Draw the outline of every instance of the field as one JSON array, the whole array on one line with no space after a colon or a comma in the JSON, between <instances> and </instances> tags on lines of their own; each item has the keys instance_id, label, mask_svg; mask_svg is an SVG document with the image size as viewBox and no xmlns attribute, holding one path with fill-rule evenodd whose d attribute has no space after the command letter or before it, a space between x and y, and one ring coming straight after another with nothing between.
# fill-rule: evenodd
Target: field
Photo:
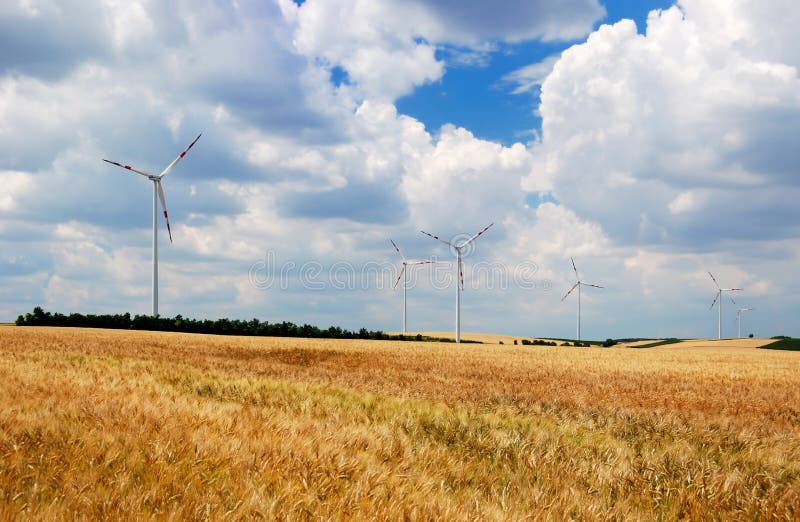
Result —
<instances>
[{"instance_id":1,"label":"field","mask_svg":"<svg viewBox=\"0 0 800 522\"><path fill-rule=\"evenodd\" d=\"M701 339L679 340L680 346L686 348L759 348L776 342L775 339L751 338L717 339ZM475 333L462 333L462 340L474 341L486 344L496 344L513 345L515 340L519 343L524 339L532 340L537 339L546 341L553 340L545 337L523 337L497 334ZM664 344L666 340L650 339L646 340L618 343L616 347L642 347L660 342ZM411 336L419 334L442 339L454 339L454 332L409 332L405 335ZM799 341L796 339L786 339L787 344L794 346ZM401 332L390 332L391 335L399 335ZM561 345L564 341L556 340L557 344ZM591 342L602 342L600 339Z\"/></svg>"},{"instance_id":2,"label":"field","mask_svg":"<svg viewBox=\"0 0 800 522\"><path fill-rule=\"evenodd\" d=\"M352 519L503 519L652 520L657 519L798 520L800 510L800 353L715 342L694 347L675 344L645 349L556 347L230 337L165 333L2 326L0 336L0 519L262 518L271 520Z\"/></svg>"}]
</instances>

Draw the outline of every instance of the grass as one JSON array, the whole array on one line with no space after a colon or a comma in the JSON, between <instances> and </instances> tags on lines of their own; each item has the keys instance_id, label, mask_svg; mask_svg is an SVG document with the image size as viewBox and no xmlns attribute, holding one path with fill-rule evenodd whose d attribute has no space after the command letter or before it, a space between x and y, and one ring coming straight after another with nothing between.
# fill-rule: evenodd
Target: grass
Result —
<instances>
[{"instance_id":1,"label":"grass","mask_svg":"<svg viewBox=\"0 0 800 522\"><path fill-rule=\"evenodd\" d=\"M579 342L583 344L587 344L591 346L602 346L604 341L599 341L585 340L577 341L576 339L558 338L552 338L548 337L543 339L551 341L568 342L573 346L575 342Z\"/></svg>"},{"instance_id":2,"label":"grass","mask_svg":"<svg viewBox=\"0 0 800 522\"><path fill-rule=\"evenodd\" d=\"M642 344L636 345L635 348L649 348L679 343L682 341L676 338L669 338L662 340L652 342L654 343Z\"/></svg>"},{"instance_id":3,"label":"grass","mask_svg":"<svg viewBox=\"0 0 800 522\"><path fill-rule=\"evenodd\" d=\"M666 347L653 351L469 345L460 347L410 342L226 337L148 332L7 327L0 329L0 480L0 519L264 518L282 520L341 519L631 519L798 519L800 515L800 374L794 353L740 348L691 350Z\"/></svg>"},{"instance_id":4,"label":"grass","mask_svg":"<svg viewBox=\"0 0 800 522\"><path fill-rule=\"evenodd\" d=\"M785 337L778 340L762 347L768 349L779 350L800 351L800 339L796 338L791 338Z\"/></svg>"}]
</instances>

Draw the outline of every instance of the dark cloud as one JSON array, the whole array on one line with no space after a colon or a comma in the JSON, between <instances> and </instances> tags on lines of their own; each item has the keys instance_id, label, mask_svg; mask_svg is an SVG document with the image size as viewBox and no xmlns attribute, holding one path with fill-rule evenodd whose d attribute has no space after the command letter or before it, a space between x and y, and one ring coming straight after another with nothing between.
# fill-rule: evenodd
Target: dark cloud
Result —
<instances>
[{"instance_id":1,"label":"dark cloud","mask_svg":"<svg viewBox=\"0 0 800 522\"><path fill-rule=\"evenodd\" d=\"M295 63L286 68L290 73L278 78L252 78L251 81L241 75L232 74L228 76L214 78L202 87L202 94L209 104L223 104L233 117L244 124L254 126L272 134L301 139L306 143L319 144L340 141L344 138L339 131L337 122L329 116L309 106L303 99L302 93L303 89L296 81L301 69L306 66Z\"/></svg>"},{"instance_id":2,"label":"dark cloud","mask_svg":"<svg viewBox=\"0 0 800 522\"><path fill-rule=\"evenodd\" d=\"M6 244L7 251L10 255L6 257L0 257L0 277L9 277L22 276L52 270L53 265L50 259L46 256L46 252L33 252L30 248L26 248L26 251L13 253L18 248L11 248L11 245Z\"/></svg>"},{"instance_id":3,"label":"dark cloud","mask_svg":"<svg viewBox=\"0 0 800 522\"><path fill-rule=\"evenodd\" d=\"M19 198L15 210L6 213L6 219L14 218L34 224L60 223L73 221L98 225L112 231L139 228L150 228L152 220L153 183L137 174L109 166L108 169L99 169L71 172L62 174L48 173L38 175L34 185L48 188L39 192L29 192ZM180 173L177 169L164 179L163 184L172 225L187 221L190 214L208 217L238 214L242 210L240 200L219 190L215 183L193 177L189 168ZM195 185L193 196L191 185ZM161 212L159 203L159 220Z\"/></svg>"},{"instance_id":4,"label":"dark cloud","mask_svg":"<svg viewBox=\"0 0 800 522\"><path fill-rule=\"evenodd\" d=\"M342 218L364 223L391 224L399 223L406 219L408 214L405 202L396 190L384 182L351 181L346 187L318 193L295 193L284 196L281 202L281 213L288 217L297 217L321 219Z\"/></svg>"},{"instance_id":5,"label":"dark cloud","mask_svg":"<svg viewBox=\"0 0 800 522\"><path fill-rule=\"evenodd\" d=\"M506 0L499 2L488 2L481 0L418 0L420 4L428 6L440 17L447 22L447 26L455 33L462 33L465 37L480 40L495 40L518 41L539 38L547 40L570 40L579 38L591 32L593 23L605 16L605 9L595 0L565 0L554 2L547 0Z\"/></svg>"},{"instance_id":6,"label":"dark cloud","mask_svg":"<svg viewBox=\"0 0 800 522\"><path fill-rule=\"evenodd\" d=\"M23 74L52 79L62 76L82 61L108 56L108 46L104 45L108 36L103 15L90 2L78 1L67 1L52 5L46 5L36 8L44 11L34 15L21 10L0 17L0 70L5 74Z\"/></svg>"},{"instance_id":7,"label":"dark cloud","mask_svg":"<svg viewBox=\"0 0 800 522\"><path fill-rule=\"evenodd\" d=\"M731 162L739 162L745 169L774 183L796 185L800 160L800 151L796 134L791 129L800 129L800 110L784 107L777 107L769 109L751 110L737 116L738 128L742 129L746 142L742 149L731 154L730 158Z\"/></svg>"}]
</instances>

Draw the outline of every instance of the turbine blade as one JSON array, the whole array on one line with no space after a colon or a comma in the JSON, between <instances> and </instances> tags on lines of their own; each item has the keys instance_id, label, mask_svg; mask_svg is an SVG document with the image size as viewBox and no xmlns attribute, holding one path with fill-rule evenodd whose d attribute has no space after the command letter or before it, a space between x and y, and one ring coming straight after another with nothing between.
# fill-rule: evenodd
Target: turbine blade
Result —
<instances>
[{"instance_id":1,"label":"turbine blade","mask_svg":"<svg viewBox=\"0 0 800 522\"><path fill-rule=\"evenodd\" d=\"M736 304L736 302L730 295L729 297L730 301L734 304Z\"/></svg>"},{"instance_id":2,"label":"turbine blade","mask_svg":"<svg viewBox=\"0 0 800 522\"><path fill-rule=\"evenodd\" d=\"M595 285L596 284L591 284L580 282L580 284L584 286L588 286L598 288L604 288L603 286Z\"/></svg>"},{"instance_id":3,"label":"turbine blade","mask_svg":"<svg viewBox=\"0 0 800 522\"><path fill-rule=\"evenodd\" d=\"M450 246L455 248L455 245L445 240L444 240L437 236L436 236L422 230L420 232L434 239L444 243Z\"/></svg>"},{"instance_id":4,"label":"turbine blade","mask_svg":"<svg viewBox=\"0 0 800 522\"><path fill-rule=\"evenodd\" d=\"M405 262L402 268L398 276L398 277L393 286L393 288L396 288L406 268Z\"/></svg>"},{"instance_id":5,"label":"turbine blade","mask_svg":"<svg viewBox=\"0 0 800 522\"><path fill-rule=\"evenodd\" d=\"M434 263L431 261L409 261L405 263L408 266L419 265L430 264Z\"/></svg>"},{"instance_id":6,"label":"turbine blade","mask_svg":"<svg viewBox=\"0 0 800 522\"><path fill-rule=\"evenodd\" d=\"M463 292L464 288L464 280L463 265L463 261L459 261L459 273L460 277L461 289Z\"/></svg>"},{"instance_id":7,"label":"turbine blade","mask_svg":"<svg viewBox=\"0 0 800 522\"><path fill-rule=\"evenodd\" d=\"M727 289L723 289L723 291L743 291L743 289L741 288L731 288Z\"/></svg>"},{"instance_id":8,"label":"turbine blade","mask_svg":"<svg viewBox=\"0 0 800 522\"><path fill-rule=\"evenodd\" d=\"M149 178L153 176L152 175L144 171L136 169L128 165L124 165L114 161L103 159L104 161L111 164L125 169L139 174Z\"/></svg>"},{"instance_id":9,"label":"turbine blade","mask_svg":"<svg viewBox=\"0 0 800 522\"><path fill-rule=\"evenodd\" d=\"M576 280L580 281L579 275L573 258L571 256L571 260L574 272L576 276Z\"/></svg>"},{"instance_id":10,"label":"turbine blade","mask_svg":"<svg viewBox=\"0 0 800 522\"><path fill-rule=\"evenodd\" d=\"M709 309L709 310L713 308L719 298L721 294L721 293L719 290L715 296L714 300L711 305Z\"/></svg>"},{"instance_id":11,"label":"turbine blade","mask_svg":"<svg viewBox=\"0 0 800 522\"><path fill-rule=\"evenodd\" d=\"M158 193L161 203L166 224L168 231L170 242L172 242L171 230L169 221L164 192L160 181L156 181L157 189Z\"/></svg>"},{"instance_id":12,"label":"turbine blade","mask_svg":"<svg viewBox=\"0 0 800 522\"><path fill-rule=\"evenodd\" d=\"M186 154L199 139L202 135L201 132L190 145L183 151L180 154L170 165L165 168L163 172L159 176L159 178L162 178L169 173Z\"/></svg>"},{"instance_id":13,"label":"turbine blade","mask_svg":"<svg viewBox=\"0 0 800 522\"><path fill-rule=\"evenodd\" d=\"M708 272L709 275L718 289L720 288L717 281L711 273L712 272Z\"/></svg>"},{"instance_id":14,"label":"turbine blade","mask_svg":"<svg viewBox=\"0 0 800 522\"><path fill-rule=\"evenodd\" d=\"M580 283L576 282L568 292L563 296L561 300L562 302L578 287Z\"/></svg>"},{"instance_id":15,"label":"turbine blade","mask_svg":"<svg viewBox=\"0 0 800 522\"><path fill-rule=\"evenodd\" d=\"M390 237L390 241L393 246L400 257L405 261L405 258L399 248Z\"/></svg>"},{"instance_id":16,"label":"turbine blade","mask_svg":"<svg viewBox=\"0 0 800 522\"><path fill-rule=\"evenodd\" d=\"M494 225L491 223L483 229L482 230L471 237L466 241L457 247L461 248L465 246L477 238L490 228L490 227Z\"/></svg>"}]
</instances>

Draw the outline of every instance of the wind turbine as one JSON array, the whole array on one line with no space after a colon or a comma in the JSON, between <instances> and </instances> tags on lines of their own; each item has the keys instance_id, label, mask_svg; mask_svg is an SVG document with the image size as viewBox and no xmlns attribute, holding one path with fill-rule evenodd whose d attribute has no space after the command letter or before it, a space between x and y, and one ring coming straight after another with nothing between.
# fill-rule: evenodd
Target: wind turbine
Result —
<instances>
[{"instance_id":1,"label":"wind turbine","mask_svg":"<svg viewBox=\"0 0 800 522\"><path fill-rule=\"evenodd\" d=\"M737 311L737 321L738 333L738 337L741 338L741 316L742 312L754 310L754 308L744 307L746 308L738 308Z\"/></svg>"},{"instance_id":2,"label":"wind turbine","mask_svg":"<svg viewBox=\"0 0 800 522\"><path fill-rule=\"evenodd\" d=\"M462 249L480 236L494 224L490 223L489 225L465 241L457 245L442 239L440 237L421 230L421 233L448 245L456 251L457 269L459 276L460 286L458 280L456 285L457 289L456 306L456 343L460 343L461 321L460 307L461 295L464 286L463 267L461 259Z\"/></svg>"},{"instance_id":3,"label":"wind turbine","mask_svg":"<svg viewBox=\"0 0 800 522\"><path fill-rule=\"evenodd\" d=\"M157 215L158 199L160 199L167 228L170 240L172 242L171 230L170 227L164 193L162 186L161 181L178 163L199 139L202 134L201 132L195 139L179 156L158 175L154 175L144 171L113 161L102 159L106 162L139 174L146 177L153 182L153 232L152 247L153 251L152 258L152 317L158 316L158 255L157 232Z\"/></svg>"},{"instance_id":4,"label":"wind turbine","mask_svg":"<svg viewBox=\"0 0 800 522\"><path fill-rule=\"evenodd\" d=\"M722 293L725 292L741 291L744 289L738 288L731 288L725 289L721 288L712 274L708 272L715 285L717 288L715 298L710 307L709 310L713 308L715 304L719 301L718 312L718 339L721 339L721 327L722 305ZM729 297L732 303L736 304L732 297Z\"/></svg>"},{"instance_id":5,"label":"wind turbine","mask_svg":"<svg viewBox=\"0 0 800 522\"><path fill-rule=\"evenodd\" d=\"M402 276L403 279L403 325L402 332L405 336L407 329L407 297L408 275L407 267L428 264L432 262L423 260L417 261L409 261L405 259L398 246L390 239L391 243L402 260L402 267L397 279L394 284L393 288L396 288Z\"/></svg>"},{"instance_id":6,"label":"wind turbine","mask_svg":"<svg viewBox=\"0 0 800 522\"><path fill-rule=\"evenodd\" d=\"M577 341L580 342L581 338L581 286L586 286L598 288L605 288L598 285L587 283L581 281L573 259L571 258L573 269L576 276L576 282L562 298L562 303L577 287L578 293L577 331Z\"/></svg>"}]
</instances>

